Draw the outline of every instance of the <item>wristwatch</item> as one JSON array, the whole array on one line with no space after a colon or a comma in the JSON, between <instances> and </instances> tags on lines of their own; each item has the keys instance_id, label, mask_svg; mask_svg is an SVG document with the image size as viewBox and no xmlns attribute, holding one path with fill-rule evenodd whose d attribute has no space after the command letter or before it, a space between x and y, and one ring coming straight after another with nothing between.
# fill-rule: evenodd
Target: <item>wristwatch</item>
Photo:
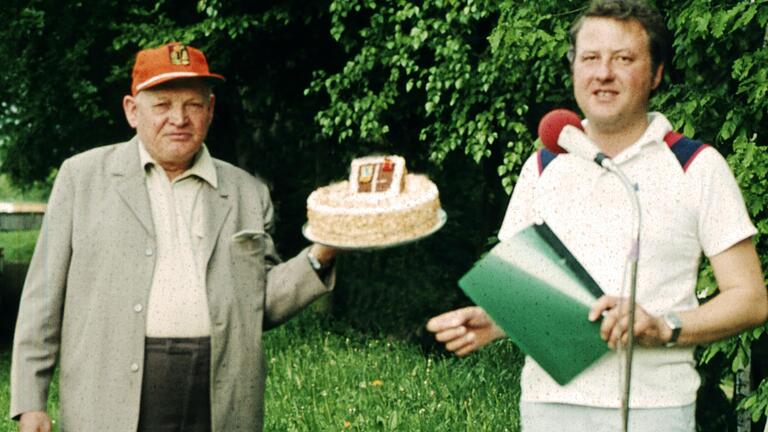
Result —
<instances>
[{"instance_id":1,"label":"wristwatch","mask_svg":"<svg viewBox=\"0 0 768 432\"><path fill-rule=\"evenodd\" d=\"M313 270L317 272L321 271L327 268L328 266L329 265L325 265L318 260L311 252L307 252L307 258Z\"/></svg>"},{"instance_id":2,"label":"wristwatch","mask_svg":"<svg viewBox=\"0 0 768 432\"><path fill-rule=\"evenodd\" d=\"M672 330L672 334L669 340L665 345L667 347L672 347L676 346L678 339L682 329L682 322L679 316L674 312L669 312L662 317L667 326Z\"/></svg>"}]
</instances>

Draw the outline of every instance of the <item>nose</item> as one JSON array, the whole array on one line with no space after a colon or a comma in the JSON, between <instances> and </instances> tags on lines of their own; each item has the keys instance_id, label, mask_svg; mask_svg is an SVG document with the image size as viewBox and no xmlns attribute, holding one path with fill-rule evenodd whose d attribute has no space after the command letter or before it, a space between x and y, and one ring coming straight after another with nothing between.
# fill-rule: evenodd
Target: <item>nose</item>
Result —
<instances>
[{"instance_id":1,"label":"nose","mask_svg":"<svg viewBox=\"0 0 768 432\"><path fill-rule=\"evenodd\" d=\"M595 72L598 79L605 80L609 80L613 78L613 74L614 72L610 58L607 58L600 61Z\"/></svg>"},{"instance_id":2,"label":"nose","mask_svg":"<svg viewBox=\"0 0 768 432\"><path fill-rule=\"evenodd\" d=\"M172 107L168 114L168 119L169 117L170 122L176 125L181 125L185 124L188 118L186 111L182 105L178 105Z\"/></svg>"}]
</instances>

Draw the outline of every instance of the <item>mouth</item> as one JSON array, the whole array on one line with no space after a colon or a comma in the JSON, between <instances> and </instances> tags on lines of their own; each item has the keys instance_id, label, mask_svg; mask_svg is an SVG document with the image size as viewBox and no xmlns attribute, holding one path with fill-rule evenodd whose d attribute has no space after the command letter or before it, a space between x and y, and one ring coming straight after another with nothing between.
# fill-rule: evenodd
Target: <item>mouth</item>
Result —
<instances>
[{"instance_id":1,"label":"mouth","mask_svg":"<svg viewBox=\"0 0 768 432\"><path fill-rule=\"evenodd\" d=\"M618 92L614 90L600 89L593 91L592 94L594 96L600 100L611 100L617 96Z\"/></svg>"},{"instance_id":2,"label":"mouth","mask_svg":"<svg viewBox=\"0 0 768 432\"><path fill-rule=\"evenodd\" d=\"M175 140L187 140L191 138L192 134L191 133L179 132L176 132L172 133L166 133L164 136L170 139Z\"/></svg>"}]
</instances>

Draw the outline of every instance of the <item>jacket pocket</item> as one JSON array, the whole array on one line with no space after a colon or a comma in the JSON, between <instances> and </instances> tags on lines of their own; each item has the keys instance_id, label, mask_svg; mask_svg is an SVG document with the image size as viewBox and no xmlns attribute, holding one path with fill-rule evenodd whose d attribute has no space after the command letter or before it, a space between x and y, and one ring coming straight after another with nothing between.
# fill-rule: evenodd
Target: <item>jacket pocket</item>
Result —
<instances>
[{"instance_id":1,"label":"jacket pocket","mask_svg":"<svg viewBox=\"0 0 768 432\"><path fill-rule=\"evenodd\" d=\"M233 246L233 251L244 252L254 251L256 249L261 247L262 254L266 239L266 234L263 230L255 229L243 229L232 235L231 239Z\"/></svg>"}]
</instances>

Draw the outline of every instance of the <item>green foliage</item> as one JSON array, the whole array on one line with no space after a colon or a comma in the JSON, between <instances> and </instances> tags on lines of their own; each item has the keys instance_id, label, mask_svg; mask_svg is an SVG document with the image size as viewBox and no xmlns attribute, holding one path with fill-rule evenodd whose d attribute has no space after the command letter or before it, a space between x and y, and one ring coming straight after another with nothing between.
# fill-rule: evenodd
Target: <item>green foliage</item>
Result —
<instances>
[{"instance_id":1,"label":"green foliage","mask_svg":"<svg viewBox=\"0 0 768 432\"><path fill-rule=\"evenodd\" d=\"M671 74L672 82L662 98L661 107L684 133L710 140L724 153L730 153L730 145L736 138L745 139L756 133L758 140L765 137L766 128L762 120L768 106L764 96L766 92L765 62L768 52L765 45L766 25L768 21L768 3L761 1L752 2L734 1L719 2L715 5L706 0L696 0L683 3L670 2L666 4L670 25L675 31L675 58Z\"/></svg>"},{"instance_id":2,"label":"green foliage","mask_svg":"<svg viewBox=\"0 0 768 432\"><path fill-rule=\"evenodd\" d=\"M57 170L53 170L47 179L43 181L35 181L21 187L12 182L7 174L0 174L0 201L13 202L46 202Z\"/></svg>"},{"instance_id":3,"label":"green foliage","mask_svg":"<svg viewBox=\"0 0 768 432\"><path fill-rule=\"evenodd\" d=\"M6 261L27 262L31 259L39 232L38 230L29 230L27 231L20 231L0 232L0 248L3 249L4 258Z\"/></svg>"},{"instance_id":4,"label":"green foliage","mask_svg":"<svg viewBox=\"0 0 768 432\"><path fill-rule=\"evenodd\" d=\"M22 183L47 178L52 167L76 150L87 148L93 138L103 135L105 128L114 128L114 118L109 115L109 106L117 107L117 97L110 104L104 102L101 82L107 76L113 60L104 48L105 41L100 39L112 20L108 14L122 15L118 2L71 2L10 0L5 2L0 14L0 20L6 24L0 32L3 41L0 45L0 57L11 59L0 79L0 159L3 171Z\"/></svg>"},{"instance_id":5,"label":"green foliage","mask_svg":"<svg viewBox=\"0 0 768 432\"><path fill-rule=\"evenodd\" d=\"M384 8L367 1L337 1L331 3L332 23L331 32L348 54L348 62L336 73L318 71L308 93L325 92L331 102L316 117L324 133L342 143L357 141L378 143L404 139L410 143L416 136L434 163L441 164L449 153L459 150L476 162L489 158L495 160L505 189L509 192L520 166L532 149L532 131L540 115L554 103L561 103L567 91L568 71L563 59L567 48L566 22L572 18L569 14L553 15L562 11L562 3L552 2L521 3L428 1L417 6L404 0ZM410 128L410 131L393 132L397 128Z\"/></svg>"},{"instance_id":6,"label":"green foliage","mask_svg":"<svg viewBox=\"0 0 768 432\"><path fill-rule=\"evenodd\" d=\"M488 50L476 41L478 28L489 27L493 14L498 12L492 4L464 4L460 2L427 2L417 5L402 0L382 8L369 1L336 1L331 3L332 21L331 32L348 54L349 59L340 73L318 72L309 92L327 92L331 102L327 109L319 112L316 118L326 135L335 135L340 143L351 141L384 142L391 128L417 125L419 140L429 146L433 160L440 162L446 154L439 149L455 149L467 137L477 148L477 160L484 155L483 147L497 138L494 128L487 127L490 119L487 115L476 117L478 110L475 97L483 83L476 72L487 68ZM415 131L402 133L413 137Z\"/></svg>"},{"instance_id":7,"label":"green foliage","mask_svg":"<svg viewBox=\"0 0 768 432\"><path fill-rule=\"evenodd\" d=\"M750 411L751 413L752 422L756 422L762 417L768 416L768 380L764 380L759 385L755 392L743 400L738 408Z\"/></svg>"}]
</instances>

